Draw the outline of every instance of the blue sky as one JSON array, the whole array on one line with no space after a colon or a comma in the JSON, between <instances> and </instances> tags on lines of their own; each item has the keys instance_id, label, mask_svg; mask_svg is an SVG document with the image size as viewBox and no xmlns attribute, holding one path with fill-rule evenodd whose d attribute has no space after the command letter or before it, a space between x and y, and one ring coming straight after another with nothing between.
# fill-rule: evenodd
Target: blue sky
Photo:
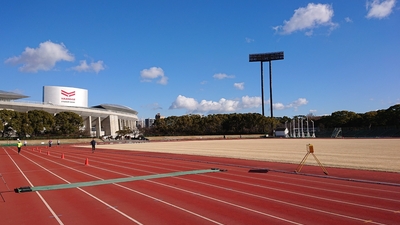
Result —
<instances>
[{"instance_id":1,"label":"blue sky","mask_svg":"<svg viewBox=\"0 0 400 225\"><path fill-rule=\"evenodd\" d=\"M89 106L107 103L127 106L138 111L139 118L154 118L156 113L166 116L179 116L187 114L207 114L261 112L261 91L260 62L249 62L249 54L283 51L286 59L272 62L272 75L274 116L323 115L342 110L347 110L360 113L387 108L400 102L400 4L395 0L338 0L334 1L270 0L219 0L77 1L17 1L3 1L0 5L0 55L3 62L0 66L0 90L20 93L29 96L25 101L42 102L42 86L64 86L88 89ZM270 116L268 63L264 63L264 93L265 115Z\"/></svg>"}]
</instances>

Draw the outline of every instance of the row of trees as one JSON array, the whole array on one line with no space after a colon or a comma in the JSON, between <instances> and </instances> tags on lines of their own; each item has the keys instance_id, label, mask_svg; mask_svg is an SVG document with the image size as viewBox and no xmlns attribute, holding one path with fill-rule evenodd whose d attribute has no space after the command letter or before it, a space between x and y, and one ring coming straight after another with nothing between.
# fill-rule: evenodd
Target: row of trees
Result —
<instances>
[{"instance_id":1,"label":"row of trees","mask_svg":"<svg viewBox=\"0 0 400 225\"><path fill-rule=\"evenodd\" d=\"M0 110L0 134L2 138L14 136L22 137L31 136L45 136L68 135L77 136L81 134L80 128L83 126L83 120L78 114L71 112L61 112L54 115L42 110L34 110L26 112L20 112L2 109L4 110Z\"/></svg>"},{"instance_id":2,"label":"row of trees","mask_svg":"<svg viewBox=\"0 0 400 225\"><path fill-rule=\"evenodd\" d=\"M394 127L400 130L400 104L391 106L387 109L374 111L363 113L357 113L349 111L338 111L326 116L318 117L311 115L299 115L294 118L284 117L274 117L276 118L265 117L260 114L256 113L236 114L213 114L205 116L196 115L173 116L162 119L157 119L151 128L142 128L141 133L150 136L158 136L169 135L173 136L182 135L209 135L242 134L272 133L274 129L281 127L299 117L306 118L315 122L315 127L322 129L331 129L337 127L346 128L361 128ZM10 110L0 110L0 129L1 137L8 137L16 135L20 137L31 136L43 136L56 135L77 136L82 135L83 120L78 114L71 112L61 112L54 115L41 110L34 110L27 112L18 112ZM122 136L132 131L125 128L116 133Z\"/></svg>"},{"instance_id":3,"label":"row of trees","mask_svg":"<svg viewBox=\"0 0 400 225\"><path fill-rule=\"evenodd\" d=\"M387 109L374 111L363 113L357 113L349 111L338 111L326 116L318 117L311 114L307 115L298 115L293 118L285 117L274 117L276 118L265 117L257 113L235 114L214 114L206 116L195 115L173 116L162 119L157 119L151 128L144 129L140 130L147 135L153 136L154 135L169 135L173 136L182 135L209 135L232 134L243 134L266 133L272 134L273 130L280 127L284 127L294 119L302 118L314 121L319 130L332 129L336 127L347 128L353 128L372 129L380 127L395 127L400 128L400 104L391 106Z\"/></svg>"},{"instance_id":4,"label":"row of trees","mask_svg":"<svg viewBox=\"0 0 400 225\"><path fill-rule=\"evenodd\" d=\"M380 127L393 127L400 128L400 103L392 106L387 109L383 110L372 111L364 113L357 113L349 111L339 111L335 112L328 116L323 116L316 120L316 125L320 128L333 128L337 127L352 128L368 128L368 129Z\"/></svg>"},{"instance_id":5,"label":"row of trees","mask_svg":"<svg viewBox=\"0 0 400 225\"><path fill-rule=\"evenodd\" d=\"M277 119L272 119L268 117L265 117L260 114L256 113L238 114L235 113L231 114L214 114L206 116L195 115L173 116L162 119L157 119L151 128L145 128L141 131L146 135L155 136L172 135L170 136L185 135L208 135L231 134L244 134L263 133L271 129L271 126L276 127L279 122Z\"/></svg>"}]
</instances>

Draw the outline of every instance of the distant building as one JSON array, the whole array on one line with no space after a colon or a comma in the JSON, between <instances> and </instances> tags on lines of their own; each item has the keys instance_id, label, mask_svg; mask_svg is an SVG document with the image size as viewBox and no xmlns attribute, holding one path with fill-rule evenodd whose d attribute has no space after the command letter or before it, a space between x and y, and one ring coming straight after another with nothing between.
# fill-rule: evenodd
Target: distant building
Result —
<instances>
[{"instance_id":1,"label":"distant building","mask_svg":"<svg viewBox=\"0 0 400 225\"><path fill-rule=\"evenodd\" d=\"M104 135L111 136L117 136L116 132L123 129L124 127L128 127L131 129L136 129L137 116L138 112L128 107L114 104L103 104L91 107L88 107L88 91L85 89L71 87L49 86L43 86L43 102L39 103L17 101L13 101L20 99L28 97L28 96L18 94L10 92L0 91L0 110L3 109L12 110L20 112L26 112L34 110L42 110L52 114L56 114L62 112L73 112L81 116L84 122L83 130L86 135L99 137Z\"/></svg>"},{"instance_id":2,"label":"distant building","mask_svg":"<svg viewBox=\"0 0 400 225\"><path fill-rule=\"evenodd\" d=\"M154 124L155 120L156 119L147 118L149 119L145 119L145 127L148 128L149 128Z\"/></svg>"},{"instance_id":3,"label":"distant building","mask_svg":"<svg viewBox=\"0 0 400 225\"><path fill-rule=\"evenodd\" d=\"M275 131L275 137L289 137L289 132L287 128L277 128Z\"/></svg>"},{"instance_id":4,"label":"distant building","mask_svg":"<svg viewBox=\"0 0 400 225\"><path fill-rule=\"evenodd\" d=\"M156 121L158 119L163 119L166 117L162 116L161 115L160 113L157 113L155 116Z\"/></svg>"},{"instance_id":5,"label":"distant building","mask_svg":"<svg viewBox=\"0 0 400 225\"><path fill-rule=\"evenodd\" d=\"M145 126L145 121L143 120L140 120L136 121L136 127L139 128L144 128Z\"/></svg>"}]
</instances>

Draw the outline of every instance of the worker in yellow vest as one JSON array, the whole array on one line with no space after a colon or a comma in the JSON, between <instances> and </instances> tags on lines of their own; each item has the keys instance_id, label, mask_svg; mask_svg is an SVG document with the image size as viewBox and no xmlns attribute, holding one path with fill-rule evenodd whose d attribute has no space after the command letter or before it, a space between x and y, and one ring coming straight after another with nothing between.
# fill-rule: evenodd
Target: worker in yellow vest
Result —
<instances>
[{"instance_id":1,"label":"worker in yellow vest","mask_svg":"<svg viewBox=\"0 0 400 225\"><path fill-rule=\"evenodd\" d=\"M18 139L17 147L18 149L18 154L20 154L21 149L22 145L21 141Z\"/></svg>"}]
</instances>

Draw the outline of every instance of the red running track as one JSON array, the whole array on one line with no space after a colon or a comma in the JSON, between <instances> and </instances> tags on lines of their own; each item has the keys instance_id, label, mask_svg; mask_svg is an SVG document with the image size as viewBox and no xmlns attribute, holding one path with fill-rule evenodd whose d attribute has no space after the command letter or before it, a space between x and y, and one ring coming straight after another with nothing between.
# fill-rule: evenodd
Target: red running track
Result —
<instances>
[{"instance_id":1,"label":"red running track","mask_svg":"<svg viewBox=\"0 0 400 225\"><path fill-rule=\"evenodd\" d=\"M309 166L304 167L301 174L292 173L298 165L224 158L141 152L136 151L98 150L93 154L90 149L64 145L50 148L25 147L19 156L15 147L0 147L0 190L2 198L0 200L0 224L27 224L31 225L44 224L238 224L398 224L400 220L400 174L335 168L327 168L329 176L323 174L321 168ZM220 168L228 171L202 174L193 174L180 176L57 190L18 193L14 193L13 189L25 186L33 187L138 176L205 169ZM250 168L270 169L268 173L248 173ZM84 165L87 158L90 165Z\"/></svg>"}]
</instances>

